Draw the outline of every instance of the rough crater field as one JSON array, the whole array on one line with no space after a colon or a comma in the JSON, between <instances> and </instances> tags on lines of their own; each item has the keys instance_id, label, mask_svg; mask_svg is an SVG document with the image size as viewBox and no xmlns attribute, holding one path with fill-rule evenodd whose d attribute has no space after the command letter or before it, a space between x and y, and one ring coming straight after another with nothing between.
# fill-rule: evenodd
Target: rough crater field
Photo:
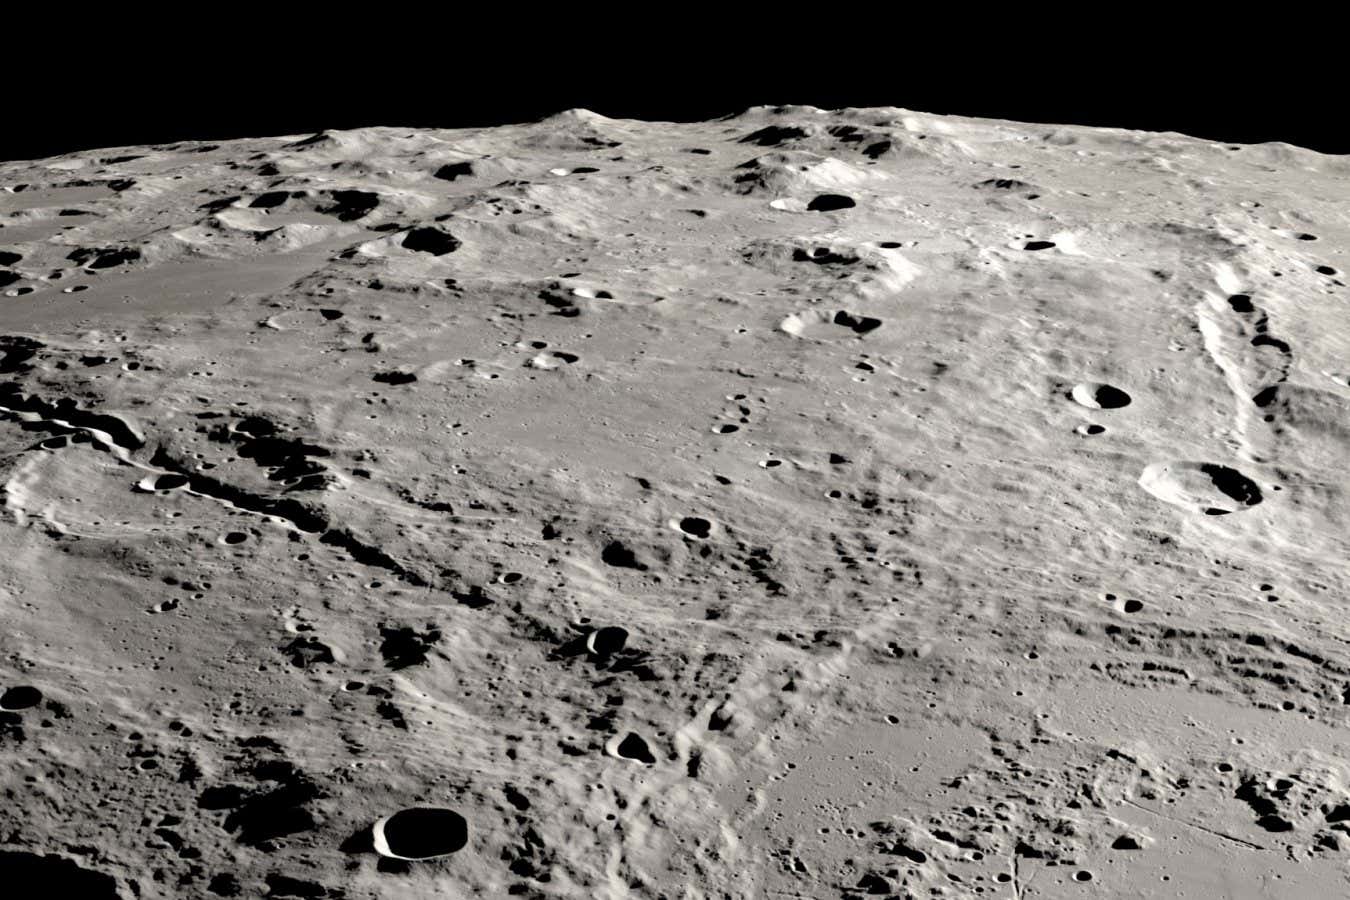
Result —
<instances>
[{"instance_id":1,"label":"rough crater field","mask_svg":"<svg viewBox=\"0 0 1350 900\"><path fill-rule=\"evenodd\" d=\"M894 109L759 108L703 124L645 123L572 110L530 125L470 130L365 129L204 144L119 148L0 166L0 533L0 882L32 878L52 898L498 898L1311 898L1350 892L1350 649L1347 632L1350 351L1346 286L1350 161L1283 144L1227 145L1175 135L942 117Z\"/></svg>"}]
</instances>

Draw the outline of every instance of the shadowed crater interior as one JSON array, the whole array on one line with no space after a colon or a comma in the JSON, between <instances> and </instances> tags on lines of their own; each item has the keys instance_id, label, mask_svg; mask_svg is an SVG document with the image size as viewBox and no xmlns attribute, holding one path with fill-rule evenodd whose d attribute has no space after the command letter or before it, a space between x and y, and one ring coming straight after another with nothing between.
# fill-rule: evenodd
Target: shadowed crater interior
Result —
<instances>
[{"instance_id":1,"label":"shadowed crater interior","mask_svg":"<svg viewBox=\"0 0 1350 900\"><path fill-rule=\"evenodd\" d=\"M1172 461L1152 464L1144 468L1139 484L1159 499L1213 516L1224 515L1253 507L1263 502L1264 497L1261 489L1255 481L1234 468L1215 463Z\"/></svg>"},{"instance_id":2,"label":"shadowed crater interior","mask_svg":"<svg viewBox=\"0 0 1350 900\"><path fill-rule=\"evenodd\" d=\"M404 859L428 859L453 853L463 848L467 842L467 822L461 815L449 809L428 807L415 807L401 810L377 822L373 828L374 846L381 855Z\"/></svg>"},{"instance_id":3,"label":"shadowed crater interior","mask_svg":"<svg viewBox=\"0 0 1350 900\"><path fill-rule=\"evenodd\" d=\"M1128 406L1132 401L1130 395L1124 391L1111 385L1098 383L1082 383L1075 386L1070 393L1070 397L1078 403L1089 408L1102 409L1113 409Z\"/></svg>"},{"instance_id":4,"label":"shadowed crater interior","mask_svg":"<svg viewBox=\"0 0 1350 900\"><path fill-rule=\"evenodd\" d=\"M1258 485L1240 472L1229 467L1217 464L1201 464L1201 471L1210 477L1215 487L1226 496L1247 506L1252 506L1262 502L1262 495Z\"/></svg>"},{"instance_id":5,"label":"shadowed crater interior","mask_svg":"<svg viewBox=\"0 0 1350 900\"><path fill-rule=\"evenodd\" d=\"M0 697L0 708L7 710L20 710L30 708L41 702L43 696L40 690L34 687L24 685L7 688Z\"/></svg>"},{"instance_id":6,"label":"shadowed crater interior","mask_svg":"<svg viewBox=\"0 0 1350 900\"><path fill-rule=\"evenodd\" d=\"M83 868L72 860L58 856L49 856L17 851L0 851L0 883L6 886L4 895L16 897L44 895L54 897L80 898L84 900L121 900L116 881L112 876ZM23 885L27 885L33 893L24 893ZM11 888L18 892L10 895Z\"/></svg>"}]
</instances>

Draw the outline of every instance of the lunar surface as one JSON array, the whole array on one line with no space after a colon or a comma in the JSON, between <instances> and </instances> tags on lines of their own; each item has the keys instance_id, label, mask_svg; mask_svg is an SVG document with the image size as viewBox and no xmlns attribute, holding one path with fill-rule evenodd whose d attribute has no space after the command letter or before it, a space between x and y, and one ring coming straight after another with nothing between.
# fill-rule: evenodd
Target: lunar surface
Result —
<instances>
[{"instance_id":1,"label":"lunar surface","mask_svg":"<svg viewBox=\"0 0 1350 900\"><path fill-rule=\"evenodd\" d=\"M896 109L759 108L701 124L639 122L574 109L529 125L467 130L374 129L95 151L0 165L0 535L0 882L37 885L22 897L139 898L1001 898L1331 898L1350 892L1350 645L1346 567L1350 452L1349 160L1282 144L1232 145L1157 133L936 116Z\"/></svg>"}]
</instances>

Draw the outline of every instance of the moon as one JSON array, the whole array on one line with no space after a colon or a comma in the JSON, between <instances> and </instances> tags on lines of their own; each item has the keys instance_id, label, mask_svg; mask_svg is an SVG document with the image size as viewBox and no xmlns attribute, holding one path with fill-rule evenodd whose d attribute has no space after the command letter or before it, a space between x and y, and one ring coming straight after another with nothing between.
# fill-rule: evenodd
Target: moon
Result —
<instances>
[{"instance_id":1,"label":"moon","mask_svg":"<svg viewBox=\"0 0 1350 900\"><path fill-rule=\"evenodd\" d=\"M702 123L646 122L571 109L533 123L461 129L387 127L105 149L0 165L0 781L0 880L79 897L560 898L1343 896L1350 839L1350 661L1345 642L1350 424L1346 159L1282 143L1226 144L1183 135L936 115L897 108L760 107Z\"/></svg>"}]
</instances>

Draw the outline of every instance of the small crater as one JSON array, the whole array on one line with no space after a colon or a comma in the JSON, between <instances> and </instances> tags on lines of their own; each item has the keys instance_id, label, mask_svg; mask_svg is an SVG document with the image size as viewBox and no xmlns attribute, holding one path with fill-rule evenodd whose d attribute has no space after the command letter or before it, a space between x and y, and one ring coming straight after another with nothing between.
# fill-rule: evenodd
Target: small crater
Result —
<instances>
[{"instance_id":1,"label":"small crater","mask_svg":"<svg viewBox=\"0 0 1350 900\"><path fill-rule=\"evenodd\" d=\"M598 657L605 658L618 653L623 650L629 635L627 630L619 626L604 626L589 633L586 638L585 644L587 651Z\"/></svg>"},{"instance_id":2,"label":"small crater","mask_svg":"<svg viewBox=\"0 0 1350 900\"><path fill-rule=\"evenodd\" d=\"M828 193L815 196L807 205L808 211L828 212L856 207L856 202L851 198L845 195Z\"/></svg>"},{"instance_id":3,"label":"small crater","mask_svg":"<svg viewBox=\"0 0 1350 900\"><path fill-rule=\"evenodd\" d=\"M425 860L444 856L457 852L468 843L467 823L463 816L449 809L434 807L414 807L400 810L377 821L371 828L374 850L383 857L402 860Z\"/></svg>"},{"instance_id":4,"label":"small crater","mask_svg":"<svg viewBox=\"0 0 1350 900\"><path fill-rule=\"evenodd\" d=\"M1049 249L1056 247L1055 242L1042 240L1028 241L1024 244L1023 249L1029 251L1037 251Z\"/></svg>"},{"instance_id":5,"label":"small crater","mask_svg":"<svg viewBox=\"0 0 1350 900\"><path fill-rule=\"evenodd\" d=\"M710 535L712 528L712 524L709 520L699 517L684 517L679 522L679 529L686 534L699 538L706 538Z\"/></svg>"},{"instance_id":6,"label":"small crater","mask_svg":"<svg viewBox=\"0 0 1350 900\"><path fill-rule=\"evenodd\" d=\"M816 340L829 340L844 336L848 333L861 337L881 327L883 323L879 318L856 314L846 310L835 310L829 311L809 310L798 313L790 314L779 323L780 330L794 337Z\"/></svg>"},{"instance_id":7,"label":"small crater","mask_svg":"<svg viewBox=\"0 0 1350 900\"><path fill-rule=\"evenodd\" d=\"M817 246L809 252L803 248L798 247L792 251L791 259L796 262L810 262L819 265L851 265L857 263L861 260L858 256L835 252L829 248Z\"/></svg>"},{"instance_id":8,"label":"small crater","mask_svg":"<svg viewBox=\"0 0 1350 900\"><path fill-rule=\"evenodd\" d=\"M470 162L465 161L443 165L434 173L434 177L441 180L454 181L458 178L471 176L474 174L472 166Z\"/></svg>"},{"instance_id":9,"label":"small crater","mask_svg":"<svg viewBox=\"0 0 1350 900\"><path fill-rule=\"evenodd\" d=\"M634 552L619 541L615 540L607 544L603 549L601 555L602 561L608 565L621 568L631 568L645 571L646 566L639 562Z\"/></svg>"},{"instance_id":10,"label":"small crater","mask_svg":"<svg viewBox=\"0 0 1350 900\"><path fill-rule=\"evenodd\" d=\"M461 242L450 234L439 229L430 227L418 227L410 230L406 235L401 245L406 249L418 252L422 252L437 256L441 256L455 251L461 246Z\"/></svg>"},{"instance_id":11,"label":"small crater","mask_svg":"<svg viewBox=\"0 0 1350 900\"><path fill-rule=\"evenodd\" d=\"M1212 516L1224 515L1250 508L1261 503L1264 497L1258 485L1236 469L1219 464L1183 461L1150 464L1145 468L1138 482L1143 488L1161 500Z\"/></svg>"},{"instance_id":12,"label":"small crater","mask_svg":"<svg viewBox=\"0 0 1350 900\"><path fill-rule=\"evenodd\" d=\"M42 692L37 688L27 685L10 687L0 694L0 709L7 711L15 711L32 708L40 703L43 698Z\"/></svg>"},{"instance_id":13,"label":"small crater","mask_svg":"<svg viewBox=\"0 0 1350 900\"><path fill-rule=\"evenodd\" d=\"M525 367L547 370L558 369L562 364L571 365L579 361L580 357L576 354L560 351L545 353L541 352L524 363Z\"/></svg>"},{"instance_id":14,"label":"small crater","mask_svg":"<svg viewBox=\"0 0 1350 900\"><path fill-rule=\"evenodd\" d=\"M1085 407L1096 409L1113 409L1128 406L1131 402L1131 398L1125 391L1110 385L1098 383L1082 383L1075 386L1069 395L1074 401Z\"/></svg>"},{"instance_id":15,"label":"small crater","mask_svg":"<svg viewBox=\"0 0 1350 900\"><path fill-rule=\"evenodd\" d=\"M628 732L622 739L611 740L607 748L610 754L615 757L640 763L647 766L655 765L656 759L650 750L646 741L640 736L634 732Z\"/></svg>"},{"instance_id":16,"label":"small crater","mask_svg":"<svg viewBox=\"0 0 1350 900\"><path fill-rule=\"evenodd\" d=\"M833 324L847 328L859 335L867 333L880 327L882 323L881 319L865 316L858 316L843 310L835 312L832 320Z\"/></svg>"}]
</instances>

